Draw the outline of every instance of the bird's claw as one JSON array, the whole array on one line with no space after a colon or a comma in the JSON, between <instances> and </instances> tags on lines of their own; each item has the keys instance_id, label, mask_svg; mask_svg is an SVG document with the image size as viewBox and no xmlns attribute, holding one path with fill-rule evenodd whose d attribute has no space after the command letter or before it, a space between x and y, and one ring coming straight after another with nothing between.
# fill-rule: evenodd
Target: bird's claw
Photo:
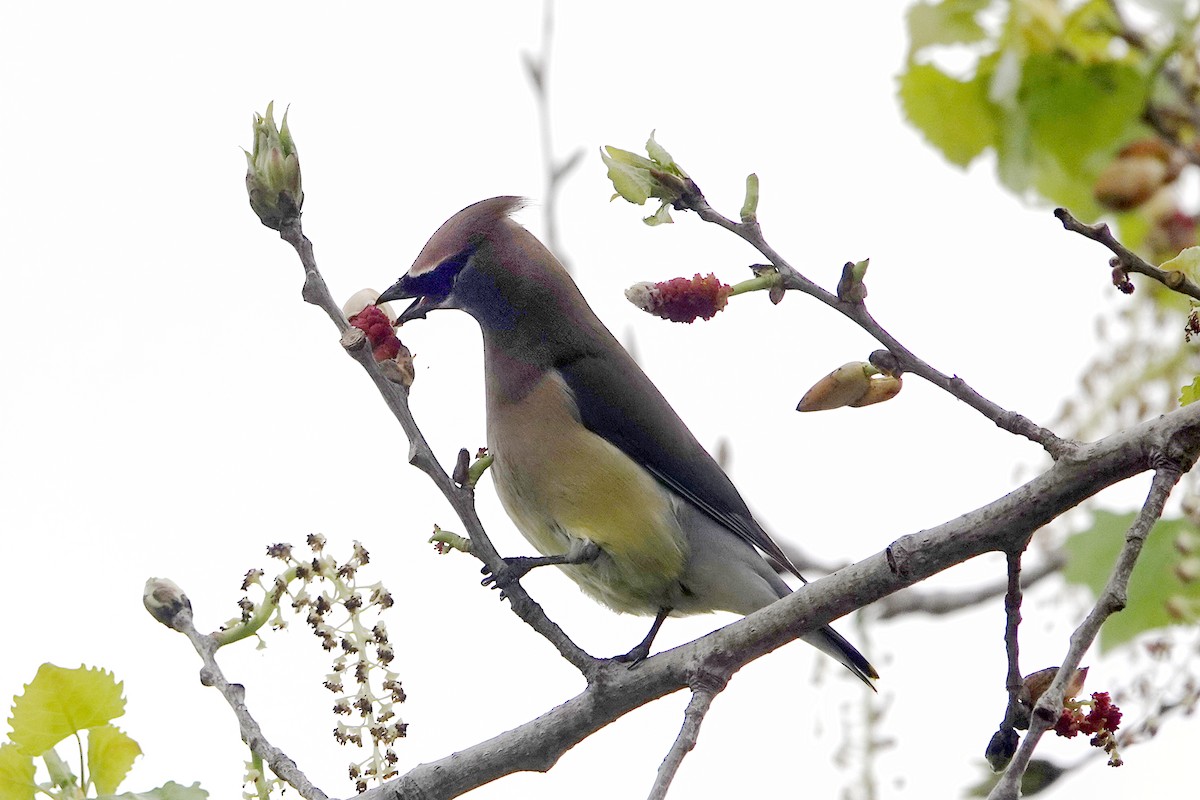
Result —
<instances>
[{"instance_id":1,"label":"bird's claw","mask_svg":"<svg viewBox=\"0 0 1200 800\"><path fill-rule=\"evenodd\" d=\"M649 646L643 643L636 646L627 653L612 657L612 661L626 664L627 669L634 669L649 656Z\"/></svg>"}]
</instances>

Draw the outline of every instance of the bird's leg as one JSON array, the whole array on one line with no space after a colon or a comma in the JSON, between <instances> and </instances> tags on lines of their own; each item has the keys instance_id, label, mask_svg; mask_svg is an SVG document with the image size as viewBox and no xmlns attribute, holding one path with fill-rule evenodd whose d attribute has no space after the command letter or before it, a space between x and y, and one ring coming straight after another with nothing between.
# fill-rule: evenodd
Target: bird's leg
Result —
<instances>
[{"instance_id":1,"label":"bird's leg","mask_svg":"<svg viewBox=\"0 0 1200 800\"><path fill-rule=\"evenodd\" d=\"M614 661L629 663L630 669L647 658L652 644L660 628L672 609L668 608L661 608L657 614L648 633L642 641L626 654L615 656Z\"/></svg>"},{"instance_id":2,"label":"bird's leg","mask_svg":"<svg viewBox=\"0 0 1200 800\"><path fill-rule=\"evenodd\" d=\"M516 557L504 558L505 569L499 574L491 574L486 565L481 571L485 576L480 584L503 590L507 586L517 581L534 568L547 565L584 564L594 562L600 555L600 547L588 540L573 540L566 554L548 556L530 557Z\"/></svg>"}]
</instances>

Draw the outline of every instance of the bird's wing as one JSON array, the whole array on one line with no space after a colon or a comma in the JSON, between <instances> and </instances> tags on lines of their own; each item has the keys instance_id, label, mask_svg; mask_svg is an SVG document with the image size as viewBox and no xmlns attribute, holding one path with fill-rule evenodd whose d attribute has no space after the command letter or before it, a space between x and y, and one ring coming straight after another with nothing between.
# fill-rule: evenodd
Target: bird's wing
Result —
<instances>
[{"instance_id":1,"label":"bird's wing","mask_svg":"<svg viewBox=\"0 0 1200 800\"><path fill-rule=\"evenodd\" d=\"M715 461L698 442L658 390L635 362L614 339L615 353L576 355L555 365L574 397L582 422L589 430L607 440L651 473L659 481L690 502L723 527L769 555L803 580L787 556L754 519L734 485Z\"/></svg>"}]
</instances>

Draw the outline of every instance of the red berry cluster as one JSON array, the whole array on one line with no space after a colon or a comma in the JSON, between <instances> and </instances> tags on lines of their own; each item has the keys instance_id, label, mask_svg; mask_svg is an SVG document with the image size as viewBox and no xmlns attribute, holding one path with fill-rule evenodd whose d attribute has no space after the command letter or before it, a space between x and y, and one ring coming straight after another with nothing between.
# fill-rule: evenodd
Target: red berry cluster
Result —
<instances>
[{"instance_id":1,"label":"red berry cluster","mask_svg":"<svg viewBox=\"0 0 1200 800\"><path fill-rule=\"evenodd\" d=\"M1122 762L1117 753L1117 743L1113 734L1118 728L1122 718L1122 713L1118 707L1112 703L1108 692L1096 692L1092 694L1091 710L1084 714L1080 704L1072 703L1065 707L1054 729L1057 735L1067 738L1072 738L1080 733L1092 736L1090 745L1102 748L1110 754L1109 765L1120 766Z\"/></svg>"},{"instance_id":2,"label":"red berry cluster","mask_svg":"<svg viewBox=\"0 0 1200 800\"><path fill-rule=\"evenodd\" d=\"M349 323L354 327L363 331L373 348L373 353L376 361L384 361L394 358L400 353L403 346L399 339L395 335L392 322L382 310L376 306L370 305L357 314L349 318Z\"/></svg>"},{"instance_id":3,"label":"red berry cluster","mask_svg":"<svg viewBox=\"0 0 1200 800\"><path fill-rule=\"evenodd\" d=\"M691 323L698 318L708 320L725 307L732 287L719 281L713 273L703 278L698 272L692 279L676 278L654 284L648 312L675 322Z\"/></svg>"}]
</instances>

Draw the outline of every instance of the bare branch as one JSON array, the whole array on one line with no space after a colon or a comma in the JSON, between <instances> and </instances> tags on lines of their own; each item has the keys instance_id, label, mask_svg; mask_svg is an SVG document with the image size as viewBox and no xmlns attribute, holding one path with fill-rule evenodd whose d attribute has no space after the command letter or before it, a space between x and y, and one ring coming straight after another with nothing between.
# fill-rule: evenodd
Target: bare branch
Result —
<instances>
[{"instance_id":1,"label":"bare branch","mask_svg":"<svg viewBox=\"0 0 1200 800\"><path fill-rule=\"evenodd\" d=\"M185 601L171 609L175 612L168 617L151 611L161 623L184 634L191 642L202 661L200 679L202 684L217 689L232 709L237 720L242 739L252 751L266 761L277 776L288 783L306 800L329 800L328 796L313 784L290 757L267 740L245 703L245 689L241 684L229 684L215 658L215 653L219 646L217 638L211 635L202 634L196 629L190 604Z\"/></svg>"},{"instance_id":2,"label":"bare branch","mask_svg":"<svg viewBox=\"0 0 1200 800\"><path fill-rule=\"evenodd\" d=\"M527 53L523 54L527 73L536 99L542 160L546 179L543 202L543 216L547 246L570 271L559 237L558 228L557 200L562 184L569 173L579 164L583 154L583 149L577 149L570 155L560 160L555 156L552 137L552 115L550 110L549 77L554 29L553 0L544 0L541 52L535 57Z\"/></svg>"},{"instance_id":3,"label":"bare branch","mask_svg":"<svg viewBox=\"0 0 1200 800\"><path fill-rule=\"evenodd\" d=\"M659 769L654 783L648 796L648 800L662 800L666 797L671 783L683 759L695 746L702 722L720 688L697 687L693 689L692 697L685 711L683 724L677 737Z\"/></svg>"},{"instance_id":4,"label":"bare branch","mask_svg":"<svg viewBox=\"0 0 1200 800\"><path fill-rule=\"evenodd\" d=\"M943 374L913 354L872 318L862 301L842 300L802 275L765 241L757 221L736 222L714 211L695 184L690 183L694 190L684 194L676 206L695 211L702 219L732 232L757 249L783 275L783 287L800 291L813 297L852 320L890 351L904 371L915 374L944 390L978 411L1002 429L1024 437L1040 445L1055 459L1070 455L1078 446L1074 443L1060 438L1048 429L1036 425L1026 417L1004 409L981 395L960 378Z\"/></svg>"},{"instance_id":5,"label":"bare branch","mask_svg":"<svg viewBox=\"0 0 1200 800\"><path fill-rule=\"evenodd\" d=\"M1068 650L1050 687L1039 698L1034 709L1029 730L1005 772L988 796L990 800L1017 800L1020 795L1020 783L1039 740L1055 723L1062 709L1065 691L1084 654L1090 647L1105 620L1126 606L1128 582L1146 538L1154 524L1161 516L1166 501L1175 485L1195 461L1195 453L1189 453L1181 460L1164 460L1157 466L1148 495L1139 513L1126 534L1126 541L1103 592L1085 619L1072 634Z\"/></svg>"},{"instance_id":6,"label":"bare branch","mask_svg":"<svg viewBox=\"0 0 1200 800\"><path fill-rule=\"evenodd\" d=\"M1054 213L1066 230L1074 232L1101 244L1114 253L1115 257L1110 264L1130 272L1144 275L1181 294L1200 301L1200 287L1180 270L1163 270L1156 266L1150 264L1120 243L1112 234L1107 224L1087 225L1077 220L1065 208L1056 208Z\"/></svg>"},{"instance_id":7,"label":"bare branch","mask_svg":"<svg viewBox=\"0 0 1200 800\"><path fill-rule=\"evenodd\" d=\"M1004 637L1008 666L1006 688L1009 694L1009 704L1010 708L1016 705L1023 682L1023 676L1019 662L1019 643L1018 634L1021 617L1022 590L1020 585L1021 569L1021 551L1007 553L1007 588L1005 599L1006 624Z\"/></svg>"}]
</instances>

